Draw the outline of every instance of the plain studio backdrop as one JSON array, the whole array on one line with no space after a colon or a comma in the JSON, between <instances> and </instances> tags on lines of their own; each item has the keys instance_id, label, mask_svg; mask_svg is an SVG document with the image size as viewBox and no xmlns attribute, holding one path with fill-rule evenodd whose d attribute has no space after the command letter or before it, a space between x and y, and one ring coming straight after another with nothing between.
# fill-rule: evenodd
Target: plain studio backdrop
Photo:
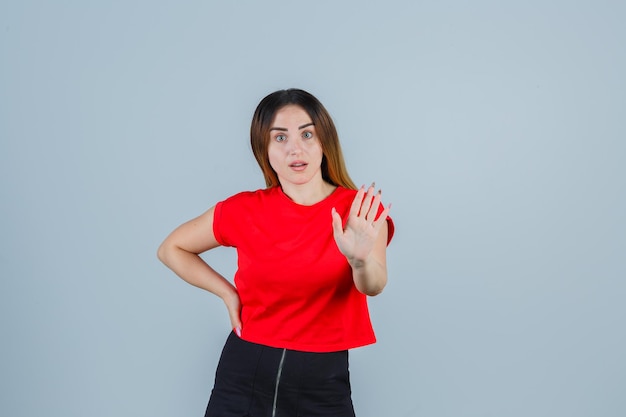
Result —
<instances>
[{"instance_id":1,"label":"plain studio backdrop","mask_svg":"<svg viewBox=\"0 0 626 417\"><path fill-rule=\"evenodd\" d=\"M156 260L156 247L173 228L235 192L263 188L263 180L249 147L249 123L259 99L279 88L300 87L313 93L324 103L336 121L350 173L358 185L376 181L391 209L398 231L388 251L390 281L384 293L369 302L379 343L350 352L353 396L358 417L584 417L623 417L626 413L626 196L626 76L626 6L621 1L193 1L3 1L0 7L0 415L8 417L170 417L203 415L229 322L221 300L186 284ZM235 250L221 247L204 257L228 278L235 272Z\"/></svg>"}]
</instances>

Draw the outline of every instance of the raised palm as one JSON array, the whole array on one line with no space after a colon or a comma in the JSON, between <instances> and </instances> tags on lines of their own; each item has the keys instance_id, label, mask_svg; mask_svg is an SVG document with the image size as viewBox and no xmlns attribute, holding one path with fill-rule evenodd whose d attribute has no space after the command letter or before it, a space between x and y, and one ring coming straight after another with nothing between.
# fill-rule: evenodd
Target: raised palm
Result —
<instances>
[{"instance_id":1,"label":"raised palm","mask_svg":"<svg viewBox=\"0 0 626 417\"><path fill-rule=\"evenodd\" d=\"M381 191L375 192L374 183L366 191L365 187L361 187L356 194L350 209L347 221L344 228L341 217L333 207L332 220L334 238L340 251L347 259L352 266L357 266L366 260L372 251L375 243L382 227L386 224L386 218L391 206L387 207L377 216L379 210L381 198Z\"/></svg>"}]
</instances>

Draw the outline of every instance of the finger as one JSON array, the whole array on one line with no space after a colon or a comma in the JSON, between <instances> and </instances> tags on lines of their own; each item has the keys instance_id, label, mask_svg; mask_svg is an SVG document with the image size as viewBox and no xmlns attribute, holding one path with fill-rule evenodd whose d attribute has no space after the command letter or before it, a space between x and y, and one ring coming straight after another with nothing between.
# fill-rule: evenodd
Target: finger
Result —
<instances>
[{"instance_id":1,"label":"finger","mask_svg":"<svg viewBox=\"0 0 626 417\"><path fill-rule=\"evenodd\" d=\"M391 207L390 203L381 213L377 220L373 223L374 228L378 231L383 225L384 224L386 224L386 220L390 211Z\"/></svg>"},{"instance_id":2,"label":"finger","mask_svg":"<svg viewBox=\"0 0 626 417\"><path fill-rule=\"evenodd\" d=\"M373 223L377 216L381 200L382 191L378 189L378 192L374 195L373 200L370 207L368 212L365 217L367 221L369 221Z\"/></svg>"},{"instance_id":3,"label":"finger","mask_svg":"<svg viewBox=\"0 0 626 417\"><path fill-rule=\"evenodd\" d=\"M349 215L352 216L358 216L361 208L362 202L364 198L365 192L365 187L366 186L362 185L357 192L357 193L354 198L350 209Z\"/></svg>"},{"instance_id":4,"label":"finger","mask_svg":"<svg viewBox=\"0 0 626 417\"><path fill-rule=\"evenodd\" d=\"M331 212L332 218L332 222L333 232L335 236L340 236L343 232L343 226L341 217L338 213L334 207L333 207Z\"/></svg>"},{"instance_id":5,"label":"finger","mask_svg":"<svg viewBox=\"0 0 626 417\"><path fill-rule=\"evenodd\" d=\"M370 186L367 191L367 193L363 199L362 200L359 215L366 217L371 207L373 201L375 188L375 183L373 182Z\"/></svg>"},{"instance_id":6,"label":"finger","mask_svg":"<svg viewBox=\"0 0 626 417\"><path fill-rule=\"evenodd\" d=\"M231 323L231 327L240 337L241 333L242 324L241 319L241 304L238 296L236 302L232 302L226 304L229 317Z\"/></svg>"},{"instance_id":7,"label":"finger","mask_svg":"<svg viewBox=\"0 0 626 417\"><path fill-rule=\"evenodd\" d=\"M231 328L236 332L238 336L241 336L242 324L239 314L230 314Z\"/></svg>"}]
</instances>

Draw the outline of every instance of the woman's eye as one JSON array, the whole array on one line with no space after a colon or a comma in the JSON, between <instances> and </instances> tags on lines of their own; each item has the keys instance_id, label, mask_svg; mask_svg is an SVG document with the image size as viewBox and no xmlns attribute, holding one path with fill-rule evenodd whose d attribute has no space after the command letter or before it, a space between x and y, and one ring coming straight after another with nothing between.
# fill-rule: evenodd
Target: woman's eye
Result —
<instances>
[{"instance_id":1,"label":"woman's eye","mask_svg":"<svg viewBox=\"0 0 626 417\"><path fill-rule=\"evenodd\" d=\"M277 135L275 138L276 141L278 142L282 142L286 140L287 139L286 135Z\"/></svg>"},{"instance_id":2,"label":"woman's eye","mask_svg":"<svg viewBox=\"0 0 626 417\"><path fill-rule=\"evenodd\" d=\"M304 139L309 139L313 137L313 134L310 132L304 132L302 136L303 136Z\"/></svg>"}]
</instances>

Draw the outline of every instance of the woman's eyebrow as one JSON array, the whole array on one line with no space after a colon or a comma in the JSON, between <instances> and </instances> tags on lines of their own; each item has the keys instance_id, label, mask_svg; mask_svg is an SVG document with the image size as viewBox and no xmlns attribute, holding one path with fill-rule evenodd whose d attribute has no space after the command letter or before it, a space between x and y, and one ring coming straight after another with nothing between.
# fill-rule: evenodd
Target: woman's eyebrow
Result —
<instances>
[{"instance_id":1,"label":"woman's eyebrow","mask_svg":"<svg viewBox=\"0 0 626 417\"><path fill-rule=\"evenodd\" d=\"M273 127L269 129L270 131L274 130L283 131L288 131L288 129L287 128L279 127ZM299 126L298 129L300 130L304 128L309 126L313 126L315 124L312 122Z\"/></svg>"}]
</instances>

